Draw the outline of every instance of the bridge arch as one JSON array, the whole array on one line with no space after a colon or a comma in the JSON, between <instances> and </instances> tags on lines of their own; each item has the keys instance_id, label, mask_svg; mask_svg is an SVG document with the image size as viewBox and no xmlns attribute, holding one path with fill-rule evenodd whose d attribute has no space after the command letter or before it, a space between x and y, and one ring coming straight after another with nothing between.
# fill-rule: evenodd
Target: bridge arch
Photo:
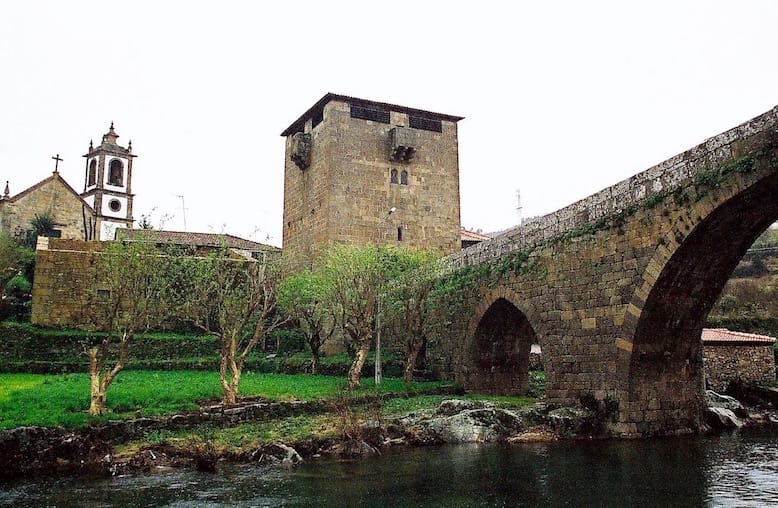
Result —
<instances>
[{"instance_id":1,"label":"bridge arch","mask_svg":"<svg viewBox=\"0 0 778 508\"><path fill-rule=\"evenodd\" d=\"M538 337L526 313L517 306L518 297L510 291L505 290L488 295L477 309L468 331L469 343L464 353L466 365L464 384L467 389L484 393L523 395L527 393L529 385L529 357L532 344L537 341Z\"/></svg>"},{"instance_id":2,"label":"bridge arch","mask_svg":"<svg viewBox=\"0 0 778 508\"><path fill-rule=\"evenodd\" d=\"M622 404L623 420L634 422L636 433L644 434L669 428L699 428L702 413L703 387L701 332L709 313L739 261L760 234L778 219L778 172L772 172L745 188L737 187L715 190L706 206L707 213L700 214L700 207L691 210L680 224L675 224L662 240L645 273L642 285L637 289L626 312L623 330L628 339L617 345L622 351L621 360L625 374L625 397Z\"/></svg>"}]
</instances>

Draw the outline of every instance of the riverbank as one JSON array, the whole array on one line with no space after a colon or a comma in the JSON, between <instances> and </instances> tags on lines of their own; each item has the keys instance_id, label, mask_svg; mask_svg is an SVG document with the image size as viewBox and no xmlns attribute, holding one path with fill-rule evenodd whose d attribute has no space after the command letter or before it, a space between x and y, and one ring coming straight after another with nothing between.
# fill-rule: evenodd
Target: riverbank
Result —
<instances>
[{"instance_id":1,"label":"riverbank","mask_svg":"<svg viewBox=\"0 0 778 508\"><path fill-rule=\"evenodd\" d=\"M71 430L36 427L19 428L0 433L0 472L7 477L44 473L53 474L85 473L103 475L164 472L174 468L190 468L211 472L226 462L291 466L304 461L324 459L347 459L380 454L389 448L468 443L502 443L507 446L529 442L543 442L570 439L599 439L609 437L603 414L587 409L557 407L530 399L463 395L454 387L436 388L437 393L400 395L342 395L327 401L269 401L249 398L234 406L208 405L198 410L160 418L142 418ZM718 409L709 412L707 432L763 425L778 425L778 414L775 410L742 406L734 400L716 396ZM730 410L734 419L722 418Z\"/></svg>"}]
</instances>

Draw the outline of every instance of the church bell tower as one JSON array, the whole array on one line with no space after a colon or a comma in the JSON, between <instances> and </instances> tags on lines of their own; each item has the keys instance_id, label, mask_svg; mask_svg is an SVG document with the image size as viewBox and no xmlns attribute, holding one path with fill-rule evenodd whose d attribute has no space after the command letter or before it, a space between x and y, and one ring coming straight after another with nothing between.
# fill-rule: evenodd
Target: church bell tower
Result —
<instances>
[{"instance_id":1,"label":"church bell tower","mask_svg":"<svg viewBox=\"0 0 778 508\"><path fill-rule=\"evenodd\" d=\"M116 228L122 227L131 228L133 223L132 214L133 195L131 187L133 155L131 140L126 148L117 144L118 135L112 122L109 131L103 135L101 144L95 148L90 140L88 153L84 156L86 160L84 191L82 195L85 201L91 205L96 215L91 237L102 241L113 240Z\"/></svg>"}]
</instances>

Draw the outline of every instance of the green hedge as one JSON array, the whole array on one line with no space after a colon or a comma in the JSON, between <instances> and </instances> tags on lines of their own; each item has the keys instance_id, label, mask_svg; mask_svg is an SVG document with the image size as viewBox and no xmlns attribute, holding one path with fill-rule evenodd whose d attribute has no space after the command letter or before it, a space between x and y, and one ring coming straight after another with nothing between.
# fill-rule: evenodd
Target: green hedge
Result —
<instances>
[{"instance_id":1,"label":"green hedge","mask_svg":"<svg viewBox=\"0 0 778 508\"><path fill-rule=\"evenodd\" d=\"M35 327L25 323L3 322L0 326L0 372L54 374L87 371L87 359L84 352L89 345L98 342L104 335L100 333L75 330L60 330ZM131 345L127 370L218 370L217 340L211 336L163 334L140 335ZM298 343L294 333L285 330L278 343L281 347L282 354L253 353L247 360L245 370L256 372L294 374L310 372L311 358L309 352L289 352ZM319 374L345 376L351 363L345 354L321 358ZM389 377L401 377L402 365L392 353L383 355L383 374ZM373 362L370 356L363 369L363 376L373 376ZM270 347L276 347L275 337L267 342Z\"/></svg>"}]
</instances>

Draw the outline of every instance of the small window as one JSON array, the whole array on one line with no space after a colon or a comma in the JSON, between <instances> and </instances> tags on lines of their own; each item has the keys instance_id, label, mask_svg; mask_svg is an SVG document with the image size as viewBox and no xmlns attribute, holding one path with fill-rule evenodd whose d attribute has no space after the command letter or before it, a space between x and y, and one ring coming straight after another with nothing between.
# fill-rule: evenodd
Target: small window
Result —
<instances>
[{"instance_id":1,"label":"small window","mask_svg":"<svg viewBox=\"0 0 778 508\"><path fill-rule=\"evenodd\" d=\"M403 230L402 226L401 226L397 228L397 241L399 242L403 241Z\"/></svg>"},{"instance_id":2,"label":"small window","mask_svg":"<svg viewBox=\"0 0 778 508\"><path fill-rule=\"evenodd\" d=\"M408 185L408 172L405 170L404 169L401 173L400 180L400 184L403 185Z\"/></svg>"},{"instance_id":3,"label":"small window","mask_svg":"<svg viewBox=\"0 0 778 508\"><path fill-rule=\"evenodd\" d=\"M51 238L61 238L62 236L62 230L58 229L52 229L47 232L46 236L50 237Z\"/></svg>"},{"instance_id":4,"label":"small window","mask_svg":"<svg viewBox=\"0 0 778 508\"><path fill-rule=\"evenodd\" d=\"M94 186L96 182L97 166L97 161L94 159L92 159L89 165L87 184L89 186Z\"/></svg>"},{"instance_id":5,"label":"small window","mask_svg":"<svg viewBox=\"0 0 778 508\"><path fill-rule=\"evenodd\" d=\"M396 169L392 169L390 173L390 183L395 184L399 183L398 182L398 173Z\"/></svg>"},{"instance_id":6,"label":"small window","mask_svg":"<svg viewBox=\"0 0 778 508\"><path fill-rule=\"evenodd\" d=\"M323 121L323 109L315 110L312 114L312 127L310 128L314 128Z\"/></svg>"},{"instance_id":7,"label":"small window","mask_svg":"<svg viewBox=\"0 0 778 508\"><path fill-rule=\"evenodd\" d=\"M118 212L121 210L122 206L121 202L117 199L113 199L109 201L109 206L110 210L114 212Z\"/></svg>"},{"instance_id":8,"label":"small window","mask_svg":"<svg viewBox=\"0 0 778 508\"><path fill-rule=\"evenodd\" d=\"M124 167L123 162L119 159L112 159L109 166L109 177L108 184L116 186L123 186L123 171Z\"/></svg>"},{"instance_id":9,"label":"small window","mask_svg":"<svg viewBox=\"0 0 778 508\"><path fill-rule=\"evenodd\" d=\"M387 124L390 123L390 112L386 111L362 107L356 106L351 106L350 111L350 116L353 118L368 120L374 121Z\"/></svg>"},{"instance_id":10,"label":"small window","mask_svg":"<svg viewBox=\"0 0 778 508\"><path fill-rule=\"evenodd\" d=\"M431 131L436 132L442 132L442 122L438 120L429 119L415 116L409 116L409 126L412 128Z\"/></svg>"}]
</instances>

